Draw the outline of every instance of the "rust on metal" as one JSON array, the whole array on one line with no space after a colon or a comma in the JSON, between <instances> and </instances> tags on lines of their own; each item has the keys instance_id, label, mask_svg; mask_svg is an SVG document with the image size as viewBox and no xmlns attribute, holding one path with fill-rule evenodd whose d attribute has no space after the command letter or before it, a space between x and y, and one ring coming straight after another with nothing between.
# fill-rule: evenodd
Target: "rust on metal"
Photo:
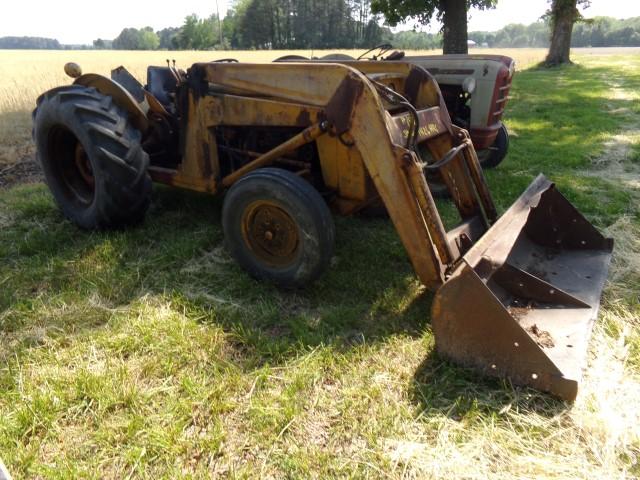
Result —
<instances>
[{"instance_id":1,"label":"rust on metal","mask_svg":"<svg viewBox=\"0 0 640 480\"><path fill-rule=\"evenodd\" d=\"M416 157L410 154L405 154L403 166L410 181L411 186L417 202L420 208L421 215L427 227L431 239L438 253L440 261L444 264L450 264L455 258L448 242L446 231L439 215L432 196L422 171L418 164Z\"/></svg>"},{"instance_id":2,"label":"rust on metal","mask_svg":"<svg viewBox=\"0 0 640 480\"><path fill-rule=\"evenodd\" d=\"M219 190L219 186L215 179L211 178L197 177L193 177L183 173L181 171L157 166L150 166L148 172L153 181L158 183L205 193L215 193Z\"/></svg>"},{"instance_id":3,"label":"rust on metal","mask_svg":"<svg viewBox=\"0 0 640 480\"><path fill-rule=\"evenodd\" d=\"M330 100L324 110L324 114L334 129L336 134L340 135L350 130L352 122L353 112L356 105L364 89L364 83L356 77L351 75L346 75L338 87L335 93Z\"/></svg>"},{"instance_id":4,"label":"rust on metal","mask_svg":"<svg viewBox=\"0 0 640 480\"><path fill-rule=\"evenodd\" d=\"M447 240L450 246L451 251L455 252L454 258L458 258L465 254L485 232L487 228L485 222L478 216L474 216L463 221L447 233Z\"/></svg>"},{"instance_id":5,"label":"rust on metal","mask_svg":"<svg viewBox=\"0 0 640 480\"><path fill-rule=\"evenodd\" d=\"M439 135L447 133L447 129L442 120L439 107L433 107L418 111L419 125L417 142L420 143ZM397 142L405 141L409 137L410 129L412 125L411 115L408 113L402 113L393 117L393 119L400 133L401 137L396 138Z\"/></svg>"},{"instance_id":6,"label":"rust on metal","mask_svg":"<svg viewBox=\"0 0 640 480\"><path fill-rule=\"evenodd\" d=\"M453 126L436 82L425 70L404 63L346 62L342 65L286 64L271 65L203 64L192 67L194 91L186 99L184 162L173 174L152 168L152 175L176 185L192 183L189 188L219 190L228 187L248 172L278 161L306 178L314 176L313 160L296 158L292 152L314 143L324 186L334 193L332 199L337 211L349 214L379 198L387 209L419 279L428 287L437 291L431 311L437 349L445 357L488 374L507 377L515 383L532 386L570 400L576 397L589 334L597 311L612 246L544 177L538 177L500 219L468 133ZM246 217L244 233L255 254L266 262L287 262L295 253L296 237L285 213L270 205L257 205ZM251 148L229 146L226 151L247 158L218 182L202 183L210 172L215 179L223 167L218 158L210 160L215 171L204 171L208 152L216 152L216 137L210 132L240 126L288 128L288 135L263 153ZM421 167L424 162L439 176L449 191L460 216L458 227L446 232ZM399 98L408 98L417 114L418 132L416 152L405 149L412 122L405 108L394 109L393 94L382 102L373 81L398 90ZM207 149L194 148L205 140ZM430 158L422 158L421 151L428 151Z\"/></svg>"},{"instance_id":7,"label":"rust on metal","mask_svg":"<svg viewBox=\"0 0 640 480\"><path fill-rule=\"evenodd\" d=\"M298 254L300 243L300 233L295 222L283 207L267 201L256 201L248 206L242 215L242 234L247 244L255 255L269 265L277 267L284 267L292 263Z\"/></svg>"},{"instance_id":8,"label":"rust on metal","mask_svg":"<svg viewBox=\"0 0 640 480\"><path fill-rule=\"evenodd\" d=\"M93 174L92 168L87 154L82 144L78 141L76 144L74 159L75 165L81 177L87 185L92 191L95 187L95 178Z\"/></svg>"},{"instance_id":9,"label":"rust on metal","mask_svg":"<svg viewBox=\"0 0 640 480\"><path fill-rule=\"evenodd\" d=\"M540 347L545 348L551 348L555 347L555 343L553 338L549 332L545 330L541 330L535 323L525 330L532 336L532 337Z\"/></svg>"},{"instance_id":10,"label":"rust on metal","mask_svg":"<svg viewBox=\"0 0 640 480\"><path fill-rule=\"evenodd\" d=\"M490 105L491 107L488 112L487 125L493 125L499 122L504 111L509 97L509 91L511 87L512 77L510 69L505 65L500 71L497 76Z\"/></svg>"},{"instance_id":11,"label":"rust on metal","mask_svg":"<svg viewBox=\"0 0 640 480\"><path fill-rule=\"evenodd\" d=\"M296 125L301 126L306 126L311 124L312 122L311 114L309 110L305 108L302 108L296 118Z\"/></svg>"},{"instance_id":12,"label":"rust on metal","mask_svg":"<svg viewBox=\"0 0 640 480\"><path fill-rule=\"evenodd\" d=\"M457 129L463 139L463 143L468 147L462 153L464 159L478 196L479 201L488 220L492 224L497 218L497 211L489 190L478 158L468 133L464 130L460 131L454 126L454 133Z\"/></svg>"},{"instance_id":13,"label":"rust on metal","mask_svg":"<svg viewBox=\"0 0 640 480\"><path fill-rule=\"evenodd\" d=\"M305 128L318 121L322 109L311 106L292 102L276 101L271 99L246 97L235 95L225 94L223 95L212 95L202 100L202 106L205 122L208 126L248 124L254 126L276 126L299 127Z\"/></svg>"},{"instance_id":14,"label":"rust on metal","mask_svg":"<svg viewBox=\"0 0 640 480\"><path fill-rule=\"evenodd\" d=\"M421 87L424 80L424 74L417 68L413 68L410 72L406 79L405 84L405 95L408 100L413 104L417 103L419 92Z\"/></svg>"},{"instance_id":15,"label":"rust on metal","mask_svg":"<svg viewBox=\"0 0 640 480\"><path fill-rule=\"evenodd\" d=\"M540 175L512 206L464 256L463 261L446 284L437 292L432 311L432 320L438 350L443 356L492 375L509 377L514 383L532 386L571 401L576 397L585 361L588 341L597 313L611 255L612 241L605 238L575 210L573 206L557 192L552 183ZM576 233L571 234L571 225L575 225ZM457 301L463 295L466 302Z\"/></svg>"},{"instance_id":16,"label":"rust on metal","mask_svg":"<svg viewBox=\"0 0 640 480\"><path fill-rule=\"evenodd\" d=\"M312 141L326 132L327 128L325 121L309 127L282 144L258 157L229 175L222 179L222 186L226 187L230 186L241 177L247 173L256 169L267 165L279 157L283 156Z\"/></svg>"}]
</instances>

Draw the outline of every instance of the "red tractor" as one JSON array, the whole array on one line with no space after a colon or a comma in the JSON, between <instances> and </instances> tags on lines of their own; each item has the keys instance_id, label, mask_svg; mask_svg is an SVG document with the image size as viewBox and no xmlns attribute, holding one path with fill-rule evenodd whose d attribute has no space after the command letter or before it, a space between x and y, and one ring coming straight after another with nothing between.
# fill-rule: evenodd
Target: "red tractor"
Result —
<instances>
[{"instance_id":1,"label":"red tractor","mask_svg":"<svg viewBox=\"0 0 640 480\"><path fill-rule=\"evenodd\" d=\"M400 61L407 62L423 67L437 80L451 118L454 124L468 131L483 168L491 168L500 164L507 154L509 143L509 136L506 126L501 122L515 70L515 61L508 56L483 54L465 55L461 54L414 56L406 56L403 51L394 50L390 44L383 44L367 51L356 59L346 54L335 53L311 60L337 63L356 60L383 61ZM300 61L309 59L298 55L288 55L279 58L275 61Z\"/></svg>"}]
</instances>

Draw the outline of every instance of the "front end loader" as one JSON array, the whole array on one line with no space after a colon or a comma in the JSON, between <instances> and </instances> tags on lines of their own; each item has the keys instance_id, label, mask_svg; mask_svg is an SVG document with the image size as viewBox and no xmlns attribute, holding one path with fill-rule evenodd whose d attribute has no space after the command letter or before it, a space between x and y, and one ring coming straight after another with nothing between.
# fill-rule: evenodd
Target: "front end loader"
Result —
<instances>
[{"instance_id":1,"label":"front end loader","mask_svg":"<svg viewBox=\"0 0 640 480\"><path fill-rule=\"evenodd\" d=\"M447 358L490 375L507 377L517 384L528 385L571 401L576 397L588 341L596 315L612 249L612 241L602 236L560 193L549 180L540 175L499 219L468 131L453 125L436 81L424 68L404 62L370 62L245 64L226 61L194 64L185 72L174 67L149 67L147 84L143 86L122 67L112 71L112 79L93 74L80 75L80 68L68 68L75 80L73 85L53 89L40 97L34 116L34 137L47 182L63 213L82 228L111 228L140 222L149 203L151 181L214 194L225 194L222 217L226 246L237 261L253 276L289 288L302 287L317 278L329 265L333 250L334 226L330 209L345 216L382 200L422 284L436 292L431 317L438 352ZM459 213L459 223L445 230L424 173L439 175Z\"/></svg>"}]
</instances>

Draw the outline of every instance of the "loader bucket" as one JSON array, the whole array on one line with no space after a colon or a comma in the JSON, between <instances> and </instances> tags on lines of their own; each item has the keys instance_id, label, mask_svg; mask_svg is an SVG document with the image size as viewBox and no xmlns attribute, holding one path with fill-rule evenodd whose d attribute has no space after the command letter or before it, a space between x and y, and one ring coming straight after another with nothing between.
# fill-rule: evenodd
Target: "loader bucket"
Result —
<instances>
[{"instance_id":1,"label":"loader bucket","mask_svg":"<svg viewBox=\"0 0 640 480\"><path fill-rule=\"evenodd\" d=\"M432 323L438 352L444 357L493 376L507 377L515 384L531 386L572 402L576 397L594 320L595 321L613 247L613 241L601 235L545 177L540 175L510 208L478 241L464 256L450 277L436 294L432 309Z\"/></svg>"}]
</instances>

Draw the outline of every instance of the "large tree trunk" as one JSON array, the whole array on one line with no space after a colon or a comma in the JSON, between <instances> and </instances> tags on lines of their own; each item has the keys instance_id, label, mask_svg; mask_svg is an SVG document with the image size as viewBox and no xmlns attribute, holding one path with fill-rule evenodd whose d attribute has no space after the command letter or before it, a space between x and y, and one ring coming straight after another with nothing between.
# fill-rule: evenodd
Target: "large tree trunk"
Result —
<instances>
[{"instance_id":1,"label":"large tree trunk","mask_svg":"<svg viewBox=\"0 0 640 480\"><path fill-rule=\"evenodd\" d=\"M550 13L552 26L551 41L548 53L544 63L550 66L571 63L570 58L570 49L573 26L578 17L577 0L553 0Z\"/></svg>"},{"instance_id":2,"label":"large tree trunk","mask_svg":"<svg viewBox=\"0 0 640 480\"><path fill-rule=\"evenodd\" d=\"M467 4L466 0L441 0L441 10L443 13L443 54L468 54L467 12Z\"/></svg>"}]
</instances>

